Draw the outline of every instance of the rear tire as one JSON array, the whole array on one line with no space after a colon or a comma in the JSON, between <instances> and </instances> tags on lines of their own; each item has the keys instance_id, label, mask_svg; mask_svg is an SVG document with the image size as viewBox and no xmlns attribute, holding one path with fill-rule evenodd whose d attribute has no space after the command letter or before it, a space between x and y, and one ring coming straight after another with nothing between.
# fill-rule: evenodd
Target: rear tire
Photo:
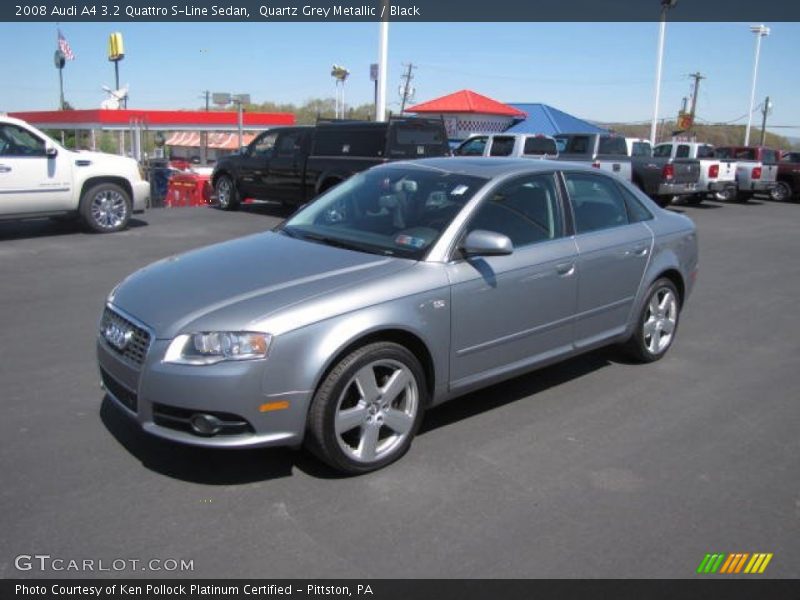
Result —
<instances>
[{"instance_id":1,"label":"rear tire","mask_svg":"<svg viewBox=\"0 0 800 600\"><path fill-rule=\"evenodd\" d=\"M737 202L745 204L749 202L749 200L753 197L753 193L749 192L743 192L739 191L741 192L737 192L736 197L735 196Z\"/></svg>"},{"instance_id":2,"label":"rear tire","mask_svg":"<svg viewBox=\"0 0 800 600\"><path fill-rule=\"evenodd\" d=\"M234 181L229 175L225 174L219 176L215 182L215 192L217 200L217 205L221 210L230 211L238 210L240 206L240 197Z\"/></svg>"},{"instance_id":3,"label":"rear tire","mask_svg":"<svg viewBox=\"0 0 800 600\"><path fill-rule=\"evenodd\" d=\"M770 199L774 201L783 202L788 201L792 196L792 191L788 183L782 181L778 182L776 186L770 190Z\"/></svg>"},{"instance_id":4,"label":"rear tire","mask_svg":"<svg viewBox=\"0 0 800 600\"><path fill-rule=\"evenodd\" d=\"M737 194L737 189L733 186L729 186L720 191L716 193L716 199L725 202L729 202L736 198Z\"/></svg>"},{"instance_id":5,"label":"rear tire","mask_svg":"<svg viewBox=\"0 0 800 600\"><path fill-rule=\"evenodd\" d=\"M656 195L653 199L659 207L664 208L668 207L672 203L673 196Z\"/></svg>"},{"instance_id":6,"label":"rear tire","mask_svg":"<svg viewBox=\"0 0 800 600\"><path fill-rule=\"evenodd\" d=\"M654 282L648 290L645 302L637 319L634 332L630 338L622 345L623 350L633 359L638 362L645 363L653 362L662 358L672 345L678 328L680 313L680 297L676 288L670 279L663 277Z\"/></svg>"},{"instance_id":7,"label":"rear tire","mask_svg":"<svg viewBox=\"0 0 800 600\"><path fill-rule=\"evenodd\" d=\"M418 359L407 348L391 342L376 342L357 349L341 360L328 374L315 393L309 413L306 447L321 460L340 472L348 474L363 474L381 468L395 461L406 453L420 424L427 401L427 388L424 372Z\"/></svg>"},{"instance_id":8,"label":"rear tire","mask_svg":"<svg viewBox=\"0 0 800 600\"><path fill-rule=\"evenodd\" d=\"M127 191L117 184L109 183L101 183L86 190L81 198L79 209L80 216L87 227L91 230L98 233L110 233L122 230L127 227L131 214L131 199Z\"/></svg>"}]
</instances>

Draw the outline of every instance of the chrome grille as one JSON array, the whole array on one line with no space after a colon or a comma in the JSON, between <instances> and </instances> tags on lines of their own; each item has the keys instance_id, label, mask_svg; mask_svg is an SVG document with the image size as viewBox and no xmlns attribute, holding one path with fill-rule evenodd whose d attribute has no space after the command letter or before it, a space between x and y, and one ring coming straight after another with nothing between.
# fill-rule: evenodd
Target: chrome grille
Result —
<instances>
[{"instance_id":1,"label":"chrome grille","mask_svg":"<svg viewBox=\"0 0 800 600\"><path fill-rule=\"evenodd\" d=\"M107 307L104 311L100 327L100 334L104 337L109 348L138 366L144 362L150 343L151 339L150 333L145 329ZM131 335L122 349L111 343L105 333L110 326L126 331L130 331Z\"/></svg>"}]
</instances>

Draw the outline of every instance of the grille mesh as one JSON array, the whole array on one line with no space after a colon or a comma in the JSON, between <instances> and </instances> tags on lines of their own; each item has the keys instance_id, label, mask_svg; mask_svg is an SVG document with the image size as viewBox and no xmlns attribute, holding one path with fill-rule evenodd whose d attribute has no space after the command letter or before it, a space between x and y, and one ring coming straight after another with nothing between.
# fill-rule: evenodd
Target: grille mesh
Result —
<instances>
[{"instance_id":1,"label":"grille mesh","mask_svg":"<svg viewBox=\"0 0 800 600\"><path fill-rule=\"evenodd\" d=\"M150 335L148 331L128 320L117 313L106 307L104 311L101 323L101 335L108 325L113 324L123 329L130 330L134 333L124 349L120 350L112 344L108 343L109 348L118 354L126 358L137 365L141 365L144 361L150 342Z\"/></svg>"}]
</instances>

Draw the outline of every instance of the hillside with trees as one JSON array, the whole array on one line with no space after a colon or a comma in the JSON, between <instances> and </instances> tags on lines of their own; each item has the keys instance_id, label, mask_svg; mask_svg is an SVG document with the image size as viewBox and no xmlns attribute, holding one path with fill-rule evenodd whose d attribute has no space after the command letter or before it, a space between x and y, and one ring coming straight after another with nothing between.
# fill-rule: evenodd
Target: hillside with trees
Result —
<instances>
[{"instance_id":1,"label":"hillside with trees","mask_svg":"<svg viewBox=\"0 0 800 600\"><path fill-rule=\"evenodd\" d=\"M716 146L740 145L744 142L745 130L745 125L729 125L697 124L692 133L679 134L683 137L695 136L698 141L710 143ZM639 124L607 123L602 126L628 137L634 137L648 139L650 135L650 124ZM800 148L800 146L786 138L767 131L765 145L775 148L786 150ZM668 121L659 125L657 141L666 141L672 139L672 133L676 128L676 122ZM757 145L760 141L761 129L754 126L751 130L750 142Z\"/></svg>"}]
</instances>

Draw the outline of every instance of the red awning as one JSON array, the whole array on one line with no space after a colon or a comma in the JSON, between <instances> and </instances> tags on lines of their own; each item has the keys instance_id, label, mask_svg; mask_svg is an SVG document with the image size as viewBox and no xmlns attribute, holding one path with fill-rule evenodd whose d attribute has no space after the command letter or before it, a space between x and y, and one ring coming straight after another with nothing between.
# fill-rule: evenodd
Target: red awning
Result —
<instances>
[{"instance_id":1,"label":"red awning","mask_svg":"<svg viewBox=\"0 0 800 600\"><path fill-rule=\"evenodd\" d=\"M231 131L237 129L238 117L237 112L223 111L150 110L122 109L118 110L97 110L40 111L10 113L10 117L19 118L37 127L53 129L127 129L136 123L151 130L182 130ZM274 113L244 112L243 117L243 128L250 130L261 130L277 126L295 124L295 115L291 113Z\"/></svg>"},{"instance_id":2,"label":"red awning","mask_svg":"<svg viewBox=\"0 0 800 600\"><path fill-rule=\"evenodd\" d=\"M239 150L239 138L238 133L213 132L208 134L208 148L212 149ZM174 132L166 141L164 145L174 147L186 147L197 148L201 147L201 135L197 132ZM256 134L243 134L243 144L247 145L254 139Z\"/></svg>"},{"instance_id":3,"label":"red awning","mask_svg":"<svg viewBox=\"0 0 800 600\"><path fill-rule=\"evenodd\" d=\"M470 90L462 90L457 92L410 107L406 111L417 113L472 113L525 118L527 113Z\"/></svg>"}]
</instances>

